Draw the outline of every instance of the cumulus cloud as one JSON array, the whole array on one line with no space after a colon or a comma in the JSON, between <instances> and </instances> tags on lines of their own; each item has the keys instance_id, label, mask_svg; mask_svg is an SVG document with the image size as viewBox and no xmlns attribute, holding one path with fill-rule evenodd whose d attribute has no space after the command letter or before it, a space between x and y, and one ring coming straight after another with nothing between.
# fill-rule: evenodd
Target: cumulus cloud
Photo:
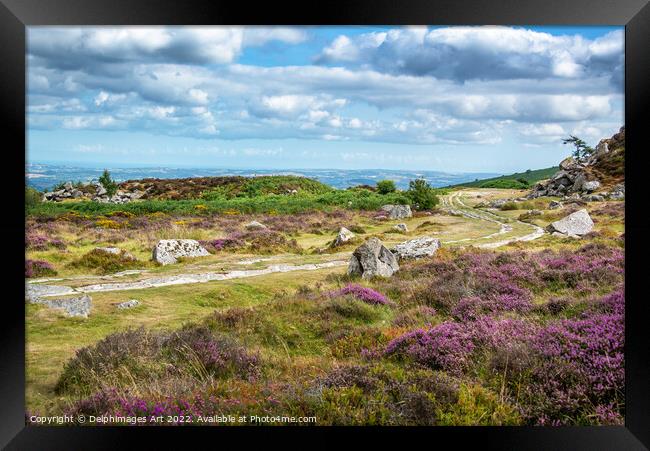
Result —
<instances>
[{"instance_id":1,"label":"cumulus cloud","mask_svg":"<svg viewBox=\"0 0 650 451\"><path fill-rule=\"evenodd\" d=\"M508 128L528 144L556 143L559 136L577 130L587 136L621 126L623 98L618 82L622 82L622 32L613 32L592 40L576 36L557 36L519 28L497 27L399 28L380 32L338 37L323 49L309 40L311 35L302 28L280 27L46 27L33 27L28 31L28 119L31 128L82 130L135 130L175 136L229 139L313 139L333 141L366 141L412 144L499 144ZM320 63L260 65L238 63L238 59L248 47L261 46L274 40L286 46L305 45Z\"/></svg>"},{"instance_id":2,"label":"cumulus cloud","mask_svg":"<svg viewBox=\"0 0 650 451\"><path fill-rule=\"evenodd\" d=\"M546 33L520 28L487 26L483 27L450 27L428 30L424 28L408 28L363 34L355 37L339 36L321 52L316 61L325 64L347 63L374 69L385 73L435 77L463 82L467 80L515 79L572 78L605 75L611 78L614 83L618 83L623 71L623 31L617 30L594 40L589 40L579 36L556 36Z\"/></svg>"}]
</instances>

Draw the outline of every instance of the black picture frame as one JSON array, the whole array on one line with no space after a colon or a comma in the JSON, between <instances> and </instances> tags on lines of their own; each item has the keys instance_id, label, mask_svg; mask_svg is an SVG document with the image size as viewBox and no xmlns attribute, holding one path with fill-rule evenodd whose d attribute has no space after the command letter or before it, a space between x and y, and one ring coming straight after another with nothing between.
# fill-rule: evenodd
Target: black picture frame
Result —
<instances>
[{"instance_id":1,"label":"black picture frame","mask_svg":"<svg viewBox=\"0 0 650 451\"><path fill-rule=\"evenodd\" d=\"M199 1L143 0L0 0L0 122L3 132L2 152L5 199L12 205L0 222L5 257L3 309L1 314L0 401L0 445L12 449L110 449L134 447L142 434L146 438L145 447L176 448L175 443L187 444L188 434L220 446L227 437L247 441L252 438L273 439L277 433L308 434L303 441L292 435L293 443L309 446L326 442L332 431L367 439L383 439L387 436L415 444L416 438L434 446L450 440L456 446L472 439L483 449L550 449L629 450L650 448L650 340L649 333L650 305L644 292L646 266L643 262L650 232L643 200L647 168L644 162L645 153L650 151L646 129L650 90L650 6L646 0L516 0L477 1L461 0L412 0L399 2L390 0L340 0L317 3L269 2L250 3L227 0ZM626 42L625 73L625 118L627 147L626 176L626 394L625 427L496 427L383 428L262 428L168 428L90 427L26 427L24 393L25 336L24 305L19 297L25 293L20 265L15 263L25 256L20 237L24 235L24 199L21 185L25 181L19 166L25 164L25 85L25 28L34 25L275 25L340 25L460 25L496 24L509 25L624 25Z\"/></svg>"}]
</instances>

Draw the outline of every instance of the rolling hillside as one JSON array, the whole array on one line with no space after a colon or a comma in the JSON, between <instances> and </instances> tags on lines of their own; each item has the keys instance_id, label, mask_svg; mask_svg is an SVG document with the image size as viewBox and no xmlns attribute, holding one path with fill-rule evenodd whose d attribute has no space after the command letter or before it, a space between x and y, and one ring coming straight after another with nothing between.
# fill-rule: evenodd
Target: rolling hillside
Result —
<instances>
[{"instance_id":1,"label":"rolling hillside","mask_svg":"<svg viewBox=\"0 0 650 451\"><path fill-rule=\"evenodd\" d=\"M468 182L450 186L453 187L465 187L488 188L523 189L527 188L542 180L547 179L560 169L555 166L549 168L530 170L523 172L486 179L476 180L472 182Z\"/></svg>"}]
</instances>

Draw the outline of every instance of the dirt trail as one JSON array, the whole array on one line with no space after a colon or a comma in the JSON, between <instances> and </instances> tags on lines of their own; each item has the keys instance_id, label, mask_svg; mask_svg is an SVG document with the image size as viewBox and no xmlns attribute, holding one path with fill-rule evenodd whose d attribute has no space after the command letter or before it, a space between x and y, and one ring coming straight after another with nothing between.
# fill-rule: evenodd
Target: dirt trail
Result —
<instances>
[{"instance_id":1,"label":"dirt trail","mask_svg":"<svg viewBox=\"0 0 650 451\"><path fill-rule=\"evenodd\" d=\"M61 285L49 285L41 283L26 283L26 297L33 300L55 296L64 296L85 293L112 291L123 291L184 284L203 283L213 281L226 280L252 277L280 272L282 273L294 271L308 271L343 266L348 264L347 260L337 260L322 263L297 265L279 264L271 265L264 269L246 270L235 270L227 272L212 272L180 274L148 278L140 281L103 283L83 286L75 288Z\"/></svg>"},{"instance_id":2,"label":"dirt trail","mask_svg":"<svg viewBox=\"0 0 650 451\"><path fill-rule=\"evenodd\" d=\"M500 231L476 238L469 238L446 242L453 243L491 239L495 237L513 231L512 227L505 221L511 221L510 219L488 211L475 209L465 204L462 200L462 191L456 191L450 195L442 197L443 208L452 214L458 214L471 219L485 221L494 223L500 225ZM540 237L544 234L544 230L539 226L521 221L515 219L515 223L523 225L532 230L532 232L525 235L516 236L504 240L486 243L478 244L477 247L486 248L496 248L513 242L522 241L531 241Z\"/></svg>"}]
</instances>

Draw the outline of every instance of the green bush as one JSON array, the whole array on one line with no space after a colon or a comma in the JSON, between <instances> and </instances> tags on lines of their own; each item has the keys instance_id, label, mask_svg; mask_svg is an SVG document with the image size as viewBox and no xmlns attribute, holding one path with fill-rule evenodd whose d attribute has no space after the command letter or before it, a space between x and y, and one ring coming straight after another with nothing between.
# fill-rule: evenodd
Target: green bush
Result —
<instances>
[{"instance_id":1,"label":"green bush","mask_svg":"<svg viewBox=\"0 0 650 451\"><path fill-rule=\"evenodd\" d=\"M514 202L506 202L500 209L503 211L513 210L517 210L518 208L517 204Z\"/></svg>"},{"instance_id":2,"label":"green bush","mask_svg":"<svg viewBox=\"0 0 650 451\"><path fill-rule=\"evenodd\" d=\"M98 180L106 190L109 197L114 195L117 190L117 183L111 178L110 173L106 168Z\"/></svg>"},{"instance_id":3,"label":"green bush","mask_svg":"<svg viewBox=\"0 0 650 451\"><path fill-rule=\"evenodd\" d=\"M97 249L94 249L73 262L68 263L68 267L75 268L93 269L99 274L107 274L129 269L133 269L142 265L137 260L126 253L115 254Z\"/></svg>"},{"instance_id":4,"label":"green bush","mask_svg":"<svg viewBox=\"0 0 650 451\"><path fill-rule=\"evenodd\" d=\"M439 202L439 200L436 194L436 190L430 186L430 184L423 179L417 179L409 182L409 188L407 192L407 195L416 209L423 210L433 209Z\"/></svg>"},{"instance_id":5,"label":"green bush","mask_svg":"<svg viewBox=\"0 0 650 451\"><path fill-rule=\"evenodd\" d=\"M382 180L378 182L377 183L377 191L381 194L388 194L396 191L396 187L395 183L391 180Z\"/></svg>"},{"instance_id":6,"label":"green bush","mask_svg":"<svg viewBox=\"0 0 650 451\"><path fill-rule=\"evenodd\" d=\"M39 191L34 188L30 187L25 187L25 207L31 207L40 204L42 200L42 195Z\"/></svg>"}]
</instances>

